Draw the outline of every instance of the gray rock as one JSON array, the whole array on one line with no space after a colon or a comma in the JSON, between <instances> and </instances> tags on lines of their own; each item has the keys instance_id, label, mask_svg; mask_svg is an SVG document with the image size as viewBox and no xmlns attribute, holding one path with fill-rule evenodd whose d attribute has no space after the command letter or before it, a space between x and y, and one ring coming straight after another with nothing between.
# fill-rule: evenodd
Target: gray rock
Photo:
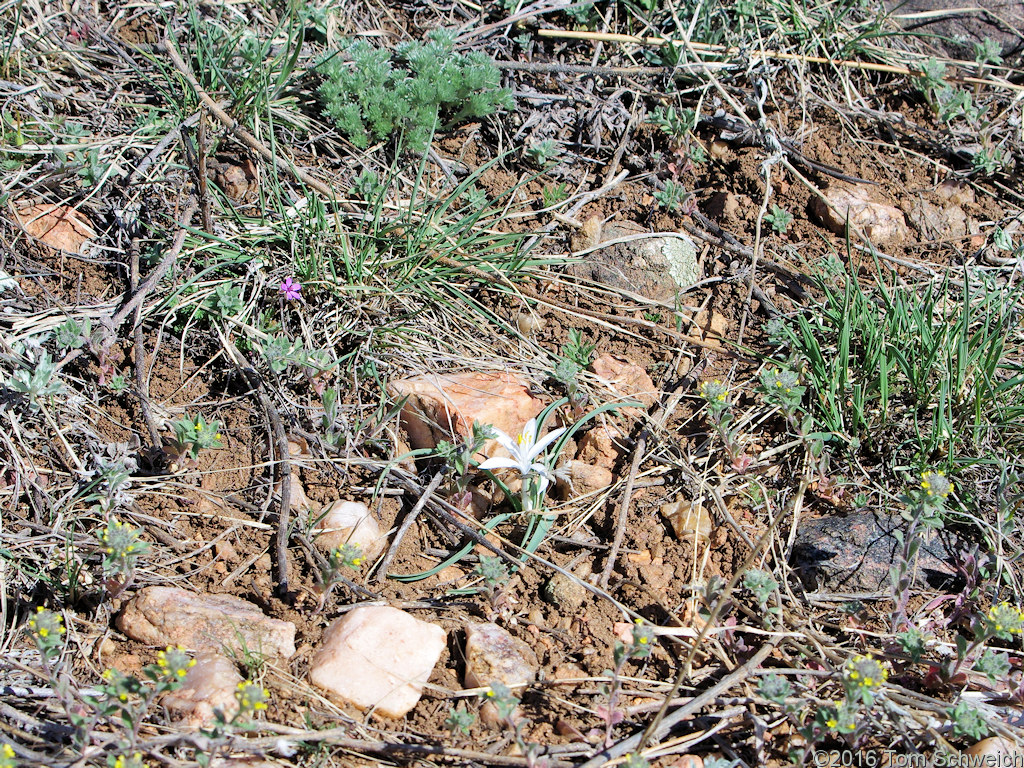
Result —
<instances>
[{"instance_id":1,"label":"gray rock","mask_svg":"<svg viewBox=\"0 0 1024 768\"><path fill-rule=\"evenodd\" d=\"M970 4L973 8L967 13L955 11L966 6L959 0L885 0L885 10L904 17L900 22L905 29L916 34L944 55L970 61L974 58L973 43L980 43L987 37L1000 43L1002 57L1012 66L1015 57L1019 57L1024 47L1024 4L1019 0L979 0Z\"/></svg>"},{"instance_id":2,"label":"gray rock","mask_svg":"<svg viewBox=\"0 0 1024 768\"><path fill-rule=\"evenodd\" d=\"M900 517L878 513L865 513L852 515L805 519L799 526L790 563L808 590L821 589L838 592L888 592L891 588L890 570L903 548L893 532L907 529L907 522ZM957 572L954 566L963 543L947 531L918 531L925 539L918 552L914 583L915 588L947 589L955 579Z\"/></svg>"},{"instance_id":3,"label":"gray rock","mask_svg":"<svg viewBox=\"0 0 1024 768\"><path fill-rule=\"evenodd\" d=\"M940 206L922 198L913 201L908 212L907 217L912 225L928 240L959 238L965 237L969 233L968 219L963 209L956 205Z\"/></svg>"},{"instance_id":4,"label":"gray rock","mask_svg":"<svg viewBox=\"0 0 1024 768\"><path fill-rule=\"evenodd\" d=\"M599 236L599 244L630 237L637 239L615 243L584 254L571 269L576 276L597 283L638 293L655 301L672 302L679 291L687 289L699 280L696 246L690 238L681 234L652 234L639 225L628 222L610 222L603 227Z\"/></svg>"},{"instance_id":5,"label":"gray rock","mask_svg":"<svg viewBox=\"0 0 1024 768\"><path fill-rule=\"evenodd\" d=\"M549 579L543 588L542 595L545 600L555 606L563 613L572 613L579 609L587 597L588 591L579 581L590 573L589 565L584 562L575 574L577 578L571 578L561 573L557 573Z\"/></svg>"},{"instance_id":6,"label":"gray rock","mask_svg":"<svg viewBox=\"0 0 1024 768\"><path fill-rule=\"evenodd\" d=\"M513 688L530 684L536 676L537 658L530 646L494 623L477 624L471 623L466 625L466 640L465 655L466 659L465 686L469 688L483 687L495 681L499 681L508 687Z\"/></svg>"}]
</instances>

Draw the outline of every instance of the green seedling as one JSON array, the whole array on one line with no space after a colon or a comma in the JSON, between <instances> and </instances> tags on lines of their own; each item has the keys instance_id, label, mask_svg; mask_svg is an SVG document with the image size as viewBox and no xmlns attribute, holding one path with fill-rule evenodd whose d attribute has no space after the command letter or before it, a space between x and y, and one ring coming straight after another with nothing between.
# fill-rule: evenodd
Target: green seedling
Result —
<instances>
[{"instance_id":1,"label":"green seedling","mask_svg":"<svg viewBox=\"0 0 1024 768\"><path fill-rule=\"evenodd\" d=\"M220 425L217 421L207 422L201 414L194 417L185 416L174 423L175 439L181 449L188 452L190 458L195 461L202 450L219 448L223 447Z\"/></svg>"}]
</instances>

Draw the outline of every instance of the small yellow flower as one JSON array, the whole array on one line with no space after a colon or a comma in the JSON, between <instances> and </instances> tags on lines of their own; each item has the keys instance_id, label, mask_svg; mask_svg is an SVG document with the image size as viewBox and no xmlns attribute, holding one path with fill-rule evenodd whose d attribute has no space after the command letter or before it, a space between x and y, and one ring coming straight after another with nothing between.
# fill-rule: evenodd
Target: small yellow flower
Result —
<instances>
[{"instance_id":1,"label":"small yellow flower","mask_svg":"<svg viewBox=\"0 0 1024 768\"><path fill-rule=\"evenodd\" d=\"M828 728L833 729L838 725L838 720L834 717L830 717L826 720L826 724Z\"/></svg>"},{"instance_id":2,"label":"small yellow flower","mask_svg":"<svg viewBox=\"0 0 1024 768\"><path fill-rule=\"evenodd\" d=\"M13 759L15 756L15 752L10 745L5 743L3 746L2 754L4 758Z\"/></svg>"}]
</instances>

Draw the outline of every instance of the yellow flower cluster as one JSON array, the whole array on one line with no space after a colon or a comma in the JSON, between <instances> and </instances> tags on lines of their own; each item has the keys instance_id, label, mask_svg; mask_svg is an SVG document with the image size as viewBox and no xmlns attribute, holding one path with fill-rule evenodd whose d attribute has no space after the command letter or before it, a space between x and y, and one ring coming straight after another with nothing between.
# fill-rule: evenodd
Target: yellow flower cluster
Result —
<instances>
[{"instance_id":1,"label":"yellow flower cluster","mask_svg":"<svg viewBox=\"0 0 1024 768\"><path fill-rule=\"evenodd\" d=\"M876 660L869 654L855 656L847 662L845 670L845 678L857 688L868 689L875 688L882 685L887 680L888 672L884 665Z\"/></svg>"},{"instance_id":2,"label":"yellow flower cluster","mask_svg":"<svg viewBox=\"0 0 1024 768\"><path fill-rule=\"evenodd\" d=\"M146 768L146 763L143 762L141 753L137 752L130 757L127 757L123 755L117 757L114 763L114 768Z\"/></svg>"},{"instance_id":3,"label":"yellow flower cluster","mask_svg":"<svg viewBox=\"0 0 1024 768\"><path fill-rule=\"evenodd\" d=\"M235 696L242 711L249 712L261 711L267 709L267 700L269 697L269 692L250 681L244 681L238 684Z\"/></svg>"},{"instance_id":4,"label":"yellow flower cluster","mask_svg":"<svg viewBox=\"0 0 1024 768\"><path fill-rule=\"evenodd\" d=\"M700 395L709 401L713 401L724 402L729 392L721 380L715 379L716 380L703 382L700 387Z\"/></svg>"},{"instance_id":5,"label":"yellow flower cluster","mask_svg":"<svg viewBox=\"0 0 1024 768\"><path fill-rule=\"evenodd\" d=\"M1011 605L1005 601L989 608L987 615L988 621L995 633L1004 633L1012 635L1024 633L1024 611Z\"/></svg>"},{"instance_id":6,"label":"yellow flower cluster","mask_svg":"<svg viewBox=\"0 0 1024 768\"><path fill-rule=\"evenodd\" d=\"M5 743L0 750L0 768L14 768L16 754L11 745Z\"/></svg>"},{"instance_id":7,"label":"yellow flower cluster","mask_svg":"<svg viewBox=\"0 0 1024 768\"><path fill-rule=\"evenodd\" d=\"M164 674L181 679L185 678L189 669L195 666L196 660L188 658L185 648L179 645L175 647L169 646L163 651L158 652L157 657L157 665Z\"/></svg>"},{"instance_id":8,"label":"yellow flower cluster","mask_svg":"<svg viewBox=\"0 0 1024 768\"><path fill-rule=\"evenodd\" d=\"M954 484L946 478L943 472L941 470L937 471L924 473L921 478L920 486L927 496L932 497L939 497L943 499L947 498L954 490Z\"/></svg>"},{"instance_id":9,"label":"yellow flower cluster","mask_svg":"<svg viewBox=\"0 0 1024 768\"><path fill-rule=\"evenodd\" d=\"M63 624L63 618L58 614L48 611L44 607L40 606L36 610L36 617L29 620L28 626L31 631L40 638L44 640L50 638L53 634L60 635L65 633L65 628Z\"/></svg>"}]
</instances>

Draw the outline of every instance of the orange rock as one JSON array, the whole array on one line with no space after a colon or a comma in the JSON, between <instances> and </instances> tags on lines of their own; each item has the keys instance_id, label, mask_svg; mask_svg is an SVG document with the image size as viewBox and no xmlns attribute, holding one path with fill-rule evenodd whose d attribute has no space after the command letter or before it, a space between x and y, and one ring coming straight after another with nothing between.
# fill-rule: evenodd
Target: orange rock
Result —
<instances>
[{"instance_id":1,"label":"orange rock","mask_svg":"<svg viewBox=\"0 0 1024 768\"><path fill-rule=\"evenodd\" d=\"M602 467L612 470L625 450L622 444L623 434L619 429L608 425L601 425L592 429L581 438L578 450L575 455L576 459L598 467Z\"/></svg>"},{"instance_id":2,"label":"orange rock","mask_svg":"<svg viewBox=\"0 0 1024 768\"><path fill-rule=\"evenodd\" d=\"M19 208L12 208L15 218L24 231L52 248L82 255L87 254L87 243L98 235L84 214L69 206L62 205L42 204Z\"/></svg>"},{"instance_id":3,"label":"orange rock","mask_svg":"<svg viewBox=\"0 0 1024 768\"><path fill-rule=\"evenodd\" d=\"M414 449L433 448L438 442L456 437L469 438L474 421L494 427L512 436L519 434L527 422L542 410L543 403L529 393L527 383L510 373L489 373L422 375L394 382L388 386L389 394L396 399L408 398L401 414L401 424L408 434L410 444ZM485 456L508 455L495 440L488 440L481 453Z\"/></svg>"},{"instance_id":4,"label":"orange rock","mask_svg":"<svg viewBox=\"0 0 1024 768\"><path fill-rule=\"evenodd\" d=\"M716 311L702 311L696 315L693 321L698 328L703 339L724 339L729 331L730 323L727 317Z\"/></svg>"},{"instance_id":5,"label":"orange rock","mask_svg":"<svg viewBox=\"0 0 1024 768\"><path fill-rule=\"evenodd\" d=\"M706 509L701 504L688 501L680 497L677 501L661 506L661 514L670 522L678 539L693 542L695 538L702 543L707 543L710 539L712 528L711 519Z\"/></svg>"},{"instance_id":6,"label":"orange rock","mask_svg":"<svg viewBox=\"0 0 1024 768\"><path fill-rule=\"evenodd\" d=\"M571 460L563 468L568 470L568 476L566 480L559 479L558 486L563 498L567 498L601 492L612 484L614 477L611 471L605 467L595 466L581 461Z\"/></svg>"},{"instance_id":7,"label":"orange rock","mask_svg":"<svg viewBox=\"0 0 1024 768\"><path fill-rule=\"evenodd\" d=\"M589 367L591 372L606 383L613 392L625 398L634 398L649 408L658 398L658 392L651 378L643 368L627 358L605 353L593 361Z\"/></svg>"}]
</instances>

